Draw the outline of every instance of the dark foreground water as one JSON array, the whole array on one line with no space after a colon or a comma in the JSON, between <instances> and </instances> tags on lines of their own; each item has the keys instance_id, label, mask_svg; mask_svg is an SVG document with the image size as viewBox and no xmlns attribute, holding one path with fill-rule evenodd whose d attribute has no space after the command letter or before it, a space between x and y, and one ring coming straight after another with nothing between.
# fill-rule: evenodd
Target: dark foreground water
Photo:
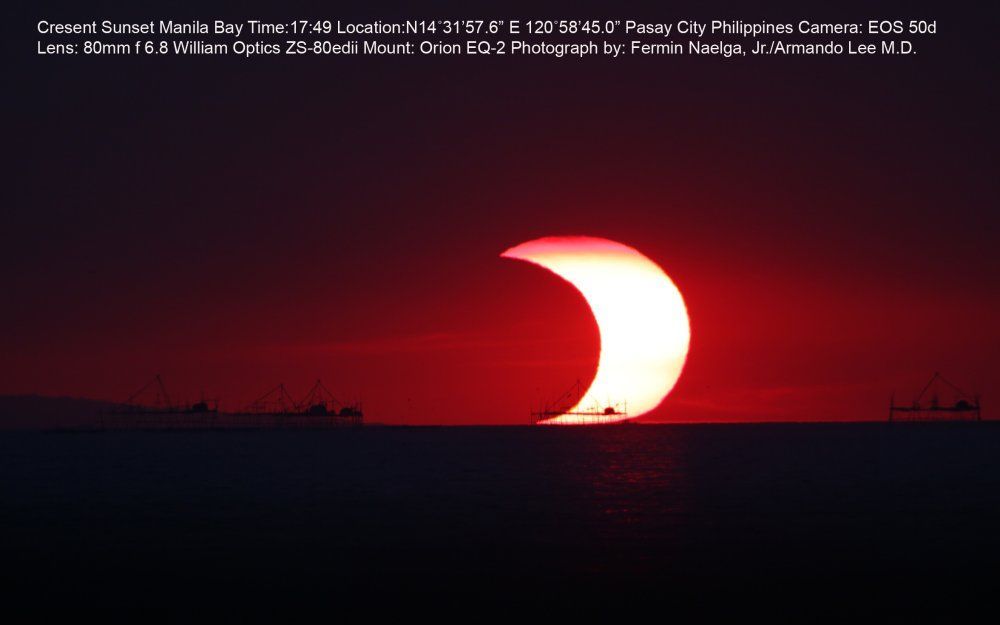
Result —
<instances>
[{"instance_id":1,"label":"dark foreground water","mask_svg":"<svg viewBox=\"0 0 1000 625\"><path fill-rule=\"evenodd\" d=\"M580 606L603 598L665 606L750 596L778 611L791 606L790 597L839 602L841 608L873 597L886 605L976 601L993 592L1000 554L1000 428L992 424L918 425L827 425L641 426L608 428L376 428L330 431L0 433L0 490L5 600L17 605L90 611L149 610L158 614L213 609L260 614L302 608L335 611L342 606L370 603L373 609L407 600L453 603L478 599L509 605L525 598L551 597Z\"/></svg>"}]
</instances>

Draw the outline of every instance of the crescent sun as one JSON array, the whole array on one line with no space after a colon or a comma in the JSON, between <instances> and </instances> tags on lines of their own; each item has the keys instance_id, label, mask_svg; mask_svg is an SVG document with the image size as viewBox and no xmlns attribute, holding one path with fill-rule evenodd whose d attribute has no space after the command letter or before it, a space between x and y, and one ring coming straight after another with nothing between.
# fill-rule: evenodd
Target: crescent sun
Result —
<instances>
[{"instance_id":1,"label":"crescent sun","mask_svg":"<svg viewBox=\"0 0 1000 625\"><path fill-rule=\"evenodd\" d=\"M503 252L500 257L526 261L547 269L572 284L583 296L589 306L599 330L601 348L596 374L590 386L574 406L543 422L553 424L580 424L626 420L639 416L656 408L671 391L680 377L690 345L690 325L685 303L676 285L657 264L633 248L608 239L576 236L572 237L546 237L522 243ZM583 414L612 402L627 405L626 414L610 417Z\"/></svg>"}]
</instances>

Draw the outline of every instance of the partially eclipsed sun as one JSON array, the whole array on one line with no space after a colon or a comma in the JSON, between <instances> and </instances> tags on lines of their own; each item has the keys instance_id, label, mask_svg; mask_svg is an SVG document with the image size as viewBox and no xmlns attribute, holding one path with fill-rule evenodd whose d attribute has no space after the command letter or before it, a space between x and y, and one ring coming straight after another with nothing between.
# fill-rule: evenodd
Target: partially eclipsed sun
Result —
<instances>
[{"instance_id":1,"label":"partially eclipsed sun","mask_svg":"<svg viewBox=\"0 0 1000 625\"><path fill-rule=\"evenodd\" d=\"M599 329L601 348L597 371L592 383L576 405L545 422L556 424L603 422L633 418L656 408L674 387L682 371L690 343L690 325L684 301L677 287L659 266L635 249L607 239L588 237L548 237L527 242L506 250L501 256L531 262L557 274L579 290L589 305ZM627 404L627 415L615 417L568 414L593 411L595 406L607 406L609 402Z\"/></svg>"}]
</instances>

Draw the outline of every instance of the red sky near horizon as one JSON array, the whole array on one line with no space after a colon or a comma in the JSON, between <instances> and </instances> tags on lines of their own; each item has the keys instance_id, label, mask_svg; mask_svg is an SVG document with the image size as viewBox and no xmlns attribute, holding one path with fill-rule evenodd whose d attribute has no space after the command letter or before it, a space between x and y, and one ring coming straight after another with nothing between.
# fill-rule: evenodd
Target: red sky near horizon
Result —
<instances>
[{"instance_id":1,"label":"red sky near horizon","mask_svg":"<svg viewBox=\"0 0 1000 625\"><path fill-rule=\"evenodd\" d=\"M715 421L883 419L890 393L915 394L935 370L988 398L1000 392L1000 354L994 110L996 87L967 62L977 38L943 36L937 52L918 59L875 59L863 65L827 60L740 63L520 64L444 59L432 66L393 62L215 64L178 62L155 71L122 58L115 73L97 74L83 62L53 66L32 58L14 71L24 87L9 95L18 125L10 141L21 158L7 169L13 192L2 233L4 305L1 311L0 394L36 393L122 400L158 372L176 397L218 396L225 408L239 408L281 381L300 395L319 377L340 396L363 399L370 421L444 424L527 423L530 409L594 374L599 347L597 329L580 294L549 272L497 257L505 248L541 236L578 234L610 238L636 248L662 266L684 295L693 329L689 358L675 391L645 421ZM61 98L57 94L86 87L89 99ZM300 86L318 72L338 80Z\"/></svg>"}]
</instances>

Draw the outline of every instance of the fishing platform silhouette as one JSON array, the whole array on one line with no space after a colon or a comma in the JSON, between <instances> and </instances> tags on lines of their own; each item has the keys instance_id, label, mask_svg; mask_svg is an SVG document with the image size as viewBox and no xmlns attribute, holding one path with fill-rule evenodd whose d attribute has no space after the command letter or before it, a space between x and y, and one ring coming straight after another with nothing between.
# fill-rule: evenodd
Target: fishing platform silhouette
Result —
<instances>
[{"instance_id":1,"label":"fishing platform silhouette","mask_svg":"<svg viewBox=\"0 0 1000 625\"><path fill-rule=\"evenodd\" d=\"M202 399L192 403L173 401L160 375L156 375L124 402L102 412L94 426L98 429L116 430L143 429L320 429L349 426L363 426L364 416L361 402L345 402L337 399L319 378L302 400L296 401L282 382L241 409L233 412L220 412L218 399Z\"/></svg>"},{"instance_id":2,"label":"fishing platform silhouette","mask_svg":"<svg viewBox=\"0 0 1000 625\"><path fill-rule=\"evenodd\" d=\"M981 405L979 395L967 393L943 377L938 371L931 378L912 402L906 405L896 405L895 394L891 395L888 422L945 421L981 421Z\"/></svg>"},{"instance_id":3,"label":"fishing platform silhouette","mask_svg":"<svg viewBox=\"0 0 1000 625\"><path fill-rule=\"evenodd\" d=\"M550 425L550 420L559 417L570 417L570 423L579 418L579 424L596 425L619 425L628 423L627 402L622 401L617 403L609 401L605 404L600 404L596 402L592 407L582 409L578 407L584 394L583 388L579 379L556 400L542 406L539 410L531 412L531 422L536 425Z\"/></svg>"}]
</instances>

